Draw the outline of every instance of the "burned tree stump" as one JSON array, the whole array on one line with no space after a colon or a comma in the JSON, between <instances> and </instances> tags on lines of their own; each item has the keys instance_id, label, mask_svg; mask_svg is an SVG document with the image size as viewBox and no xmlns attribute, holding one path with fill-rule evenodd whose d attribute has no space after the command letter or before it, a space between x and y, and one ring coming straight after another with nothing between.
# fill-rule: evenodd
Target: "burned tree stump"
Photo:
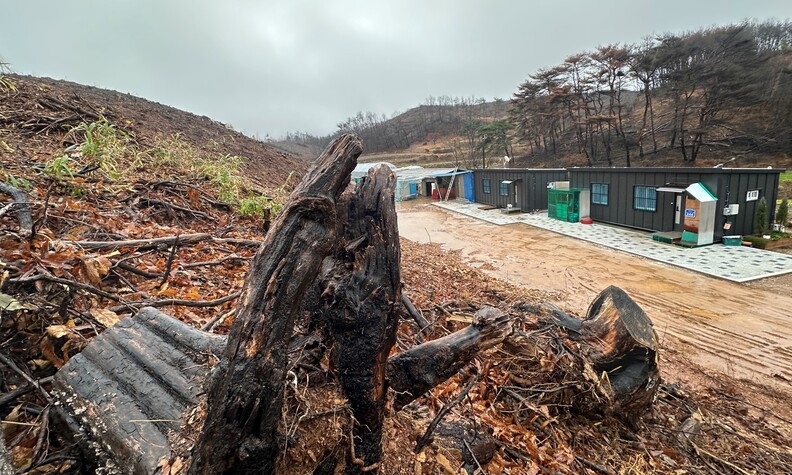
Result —
<instances>
[{"instance_id":1,"label":"burned tree stump","mask_svg":"<svg viewBox=\"0 0 792 475\"><path fill-rule=\"evenodd\" d=\"M282 412L283 388L287 365L287 348L297 316L302 311L302 298L316 277L337 236L336 204L350 181L350 175L362 150L360 139L351 135L344 135L329 145L292 195L289 202L273 225L253 260L217 376L210 383L207 418L193 455L191 474L245 473L273 473L278 450L277 427Z\"/></svg>"},{"instance_id":2,"label":"burned tree stump","mask_svg":"<svg viewBox=\"0 0 792 475\"><path fill-rule=\"evenodd\" d=\"M385 373L387 359L396 339L401 302L400 249L394 195L396 176L386 167L380 166L370 172L359 187L342 204L339 214L346 214L344 239L340 241L333 259L333 267L322 281L324 307L320 314L329 327L334 344L332 358L341 387L352 409L354 421L351 445L355 449L348 452L345 474L361 473L374 470L381 457L381 443L387 391Z\"/></svg>"},{"instance_id":3,"label":"burned tree stump","mask_svg":"<svg viewBox=\"0 0 792 475\"><path fill-rule=\"evenodd\" d=\"M583 355L589 359L600 380L601 389L612 401L611 411L618 411L625 415L637 414L651 405L660 382L657 360L658 343L651 321L641 308L620 288L610 285L593 301L579 331L579 340L582 344Z\"/></svg>"}]
</instances>

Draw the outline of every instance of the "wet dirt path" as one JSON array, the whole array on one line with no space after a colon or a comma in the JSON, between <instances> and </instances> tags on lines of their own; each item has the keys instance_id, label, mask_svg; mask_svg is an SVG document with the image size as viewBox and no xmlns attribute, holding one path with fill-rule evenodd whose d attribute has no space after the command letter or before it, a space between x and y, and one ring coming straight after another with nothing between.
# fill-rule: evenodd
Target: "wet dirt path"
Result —
<instances>
[{"instance_id":1,"label":"wet dirt path","mask_svg":"<svg viewBox=\"0 0 792 475\"><path fill-rule=\"evenodd\" d=\"M776 374L792 382L792 297L713 278L661 263L521 224L498 226L434 207L424 201L400 203L398 209L400 234L405 238L422 243L434 242L449 250L458 250L467 263L493 276L524 287L553 292L562 308L584 316L590 302L608 285L616 285L627 291L650 316L661 339L677 342L674 347L688 354L691 359L705 367L712 368L732 376L764 383L772 382L792 389L791 385L772 376Z\"/></svg>"}]
</instances>

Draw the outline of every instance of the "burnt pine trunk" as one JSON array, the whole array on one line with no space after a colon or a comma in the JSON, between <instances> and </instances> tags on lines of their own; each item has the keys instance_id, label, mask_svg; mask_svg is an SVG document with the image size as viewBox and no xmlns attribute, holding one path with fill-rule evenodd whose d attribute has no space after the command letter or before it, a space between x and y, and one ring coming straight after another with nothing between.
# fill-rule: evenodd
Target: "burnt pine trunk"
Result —
<instances>
[{"instance_id":1,"label":"burnt pine trunk","mask_svg":"<svg viewBox=\"0 0 792 475\"><path fill-rule=\"evenodd\" d=\"M327 277L323 279L324 308L320 313L325 320L334 341L332 356L336 375L352 409L354 420L353 432L345 466L346 474L375 473L383 451L381 445L387 390L385 372L389 353L395 343L401 306L400 248L394 194L396 177L387 167L381 166L371 171L338 212L342 223L346 224L344 236L333 258L334 264Z\"/></svg>"},{"instance_id":2,"label":"burnt pine trunk","mask_svg":"<svg viewBox=\"0 0 792 475\"><path fill-rule=\"evenodd\" d=\"M335 140L323 153L295 191L254 257L224 354L215 376L209 384L207 418L193 454L192 474L247 473L273 473L278 450L277 425L282 412L283 383L287 366L287 346L296 319L302 308L302 296L315 279L337 236L336 204L349 182L350 175L362 150L360 139L351 135L344 135Z\"/></svg>"}]
</instances>

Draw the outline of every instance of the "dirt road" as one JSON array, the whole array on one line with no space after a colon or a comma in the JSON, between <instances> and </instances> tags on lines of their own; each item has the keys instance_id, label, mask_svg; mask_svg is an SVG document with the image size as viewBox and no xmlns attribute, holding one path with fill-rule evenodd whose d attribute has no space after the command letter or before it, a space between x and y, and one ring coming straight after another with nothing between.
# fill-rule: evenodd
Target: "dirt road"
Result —
<instances>
[{"instance_id":1,"label":"dirt road","mask_svg":"<svg viewBox=\"0 0 792 475\"><path fill-rule=\"evenodd\" d=\"M602 289L612 284L623 288L640 304L653 320L661 340L688 354L693 361L735 377L792 388L792 297L717 279L522 224L498 226L437 208L425 202L406 202L399 205L399 228L402 236L413 241L440 243L447 249L460 251L464 260L488 274L521 286L550 292L562 308L584 315L589 304Z\"/></svg>"}]
</instances>

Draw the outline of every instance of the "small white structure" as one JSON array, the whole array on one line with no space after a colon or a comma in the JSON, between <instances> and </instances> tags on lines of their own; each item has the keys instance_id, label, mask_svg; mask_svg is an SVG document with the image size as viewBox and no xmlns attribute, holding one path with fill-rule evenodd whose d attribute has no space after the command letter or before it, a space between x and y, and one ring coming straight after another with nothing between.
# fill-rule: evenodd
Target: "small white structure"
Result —
<instances>
[{"instance_id":1,"label":"small white structure","mask_svg":"<svg viewBox=\"0 0 792 475\"><path fill-rule=\"evenodd\" d=\"M687 194L684 215L684 229L681 240L681 244L687 244L697 246L712 244L714 239L715 224L717 209L717 198L701 183L694 183L689 186L685 190Z\"/></svg>"}]
</instances>

